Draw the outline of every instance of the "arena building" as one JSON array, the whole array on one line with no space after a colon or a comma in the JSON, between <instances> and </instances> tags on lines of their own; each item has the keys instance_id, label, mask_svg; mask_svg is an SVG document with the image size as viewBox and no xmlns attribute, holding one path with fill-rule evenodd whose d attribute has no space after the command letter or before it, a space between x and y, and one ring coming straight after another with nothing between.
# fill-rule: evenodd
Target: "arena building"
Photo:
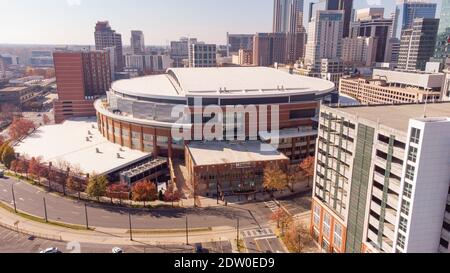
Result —
<instances>
[{"instance_id":1,"label":"arena building","mask_svg":"<svg viewBox=\"0 0 450 273\"><path fill-rule=\"evenodd\" d=\"M179 140L173 137L172 128L176 127L189 135L194 136L196 123L191 122L200 118L200 127L204 126L211 118L203 118L203 110L209 106L217 106L225 111L227 107L241 105L245 107L255 106L258 111L257 119L253 120L249 114L240 117L224 115L224 120L233 121L235 131L244 129L247 139L256 128L257 139L270 144L271 138L264 133L272 130L271 119L276 119L271 110L279 106L279 127L275 130L277 134L277 142L284 143L282 152L293 162L298 162L310 155L314 155L317 132L317 118L321 102L329 100L336 86L332 83L321 79L292 75L276 69L259 67L230 67L226 68L171 68L165 74L118 81L113 84L105 99L96 101L95 106L97 114L99 130L109 141L126 147L159 156L184 158L186 146L190 139ZM184 120L172 116L172 109L177 106L181 106L188 110ZM259 110L268 107L267 120L264 125L264 119ZM196 103L201 97L202 102L199 108ZM205 140L203 137L194 140ZM199 112L202 117L197 117ZM280 139L280 135L286 138Z\"/></svg>"}]
</instances>

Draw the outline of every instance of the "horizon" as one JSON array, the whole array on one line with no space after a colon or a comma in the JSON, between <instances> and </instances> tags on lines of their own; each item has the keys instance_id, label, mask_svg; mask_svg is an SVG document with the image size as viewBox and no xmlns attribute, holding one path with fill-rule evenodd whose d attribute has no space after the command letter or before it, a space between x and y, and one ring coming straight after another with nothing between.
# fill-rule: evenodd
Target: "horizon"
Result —
<instances>
[{"instance_id":1,"label":"horizon","mask_svg":"<svg viewBox=\"0 0 450 273\"><path fill-rule=\"evenodd\" d=\"M202 41L218 44L226 44L226 33L245 33L252 34L272 31L273 11L273 0L248 0L244 1L234 0L225 1L213 0L204 1L200 0L177 0L155 1L129 0L125 6L120 0L96 0L92 1L74 0L43 0L38 2L29 0L0 0L0 6L7 5L8 12L0 16L0 25L6 25L15 22L14 27L0 28L0 45L11 45L55 46L66 45L94 45L94 28L97 21L109 21L112 28L122 35L122 42L125 47L130 45L130 30L143 30L146 46L167 46L172 41L177 40L181 37L195 37ZM395 0L390 0L355 0L355 10L370 7L384 7L386 17L393 11ZM313 0L305 0L304 10L307 15L307 4ZM180 9L185 17L175 16ZM17 14L21 14L21 20L17 20ZM69 29L72 35L66 35ZM234 1L238 6L231 4ZM154 11L149 14L147 10ZM139 6L139 10L134 9Z\"/></svg>"}]
</instances>

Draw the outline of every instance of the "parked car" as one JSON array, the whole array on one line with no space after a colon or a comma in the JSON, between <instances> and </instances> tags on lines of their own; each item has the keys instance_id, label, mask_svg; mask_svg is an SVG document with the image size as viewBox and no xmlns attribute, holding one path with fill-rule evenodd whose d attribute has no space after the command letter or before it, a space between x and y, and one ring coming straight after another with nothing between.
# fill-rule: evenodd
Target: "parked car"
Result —
<instances>
[{"instance_id":1,"label":"parked car","mask_svg":"<svg viewBox=\"0 0 450 273\"><path fill-rule=\"evenodd\" d=\"M125 252L121 249L122 248L116 247L112 249L112 253L116 254L123 253Z\"/></svg>"},{"instance_id":2,"label":"parked car","mask_svg":"<svg viewBox=\"0 0 450 273\"><path fill-rule=\"evenodd\" d=\"M40 252L42 254L57 254L62 252L57 249L59 248L53 247L49 248L48 248Z\"/></svg>"}]
</instances>

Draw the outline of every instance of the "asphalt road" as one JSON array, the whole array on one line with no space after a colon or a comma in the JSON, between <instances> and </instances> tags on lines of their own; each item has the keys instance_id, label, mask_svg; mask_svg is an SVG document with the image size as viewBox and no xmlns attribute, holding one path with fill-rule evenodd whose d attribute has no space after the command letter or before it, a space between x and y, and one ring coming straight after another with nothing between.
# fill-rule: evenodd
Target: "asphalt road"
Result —
<instances>
[{"instance_id":1,"label":"asphalt road","mask_svg":"<svg viewBox=\"0 0 450 273\"><path fill-rule=\"evenodd\" d=\"M284 253L285 251L283 245L280 239L274 234L273 230L269 228L263 229L255 229L245 230L241 232L242 237L246 248L248 253Z\"/></svg>"},{"instance_id":2,"label":"asphalt road","mask_svg":"<svg viewBox=\"0 0 450 273\"><path fill-rule=\"evenodd\" d=\"M264 204L251 204L232 207L203 208L191 209L162 209L140 210L109 206L101 204L89 203L87 205L89 225L95 227L120 228L129 228L128 213L132 215L133 228L138 229L179 229L185 227L185 217L188 216L190 228L219 227L227 226L232 227L236 227L236 218L240 219L241 228L259 228L267 225L271 212L266 208ZM63 198L54 194L50 194L41 189L24 182L9 178L5 179L0 178L0 200L4 201L12 206L12 186L14 183L14 190L17 207L20 210L36 216L44 217L44 208L43 199L45 196L48 219L72 224L85 225L85 215L84 202Z\"/></svg>"},{"instance_id":3,"label":"asphalt road","mask_svg":"<svg viewBox=\"0 0 450 273\"><path fill-rule=\"evenodd\" d=\"M0 227L0 253L38 253L41 251L51 247L55 247L63 253L112 253L112 249L115 247L119 247L126 253L192 253L196 252L197 247L193 245L158 245L126 246L106 245L84 244L80 244L76 242L66 243L68 242L57 242L35 238L25 235ZM231 242L224 241L222 242L206 243L200 244L204 253L232 253L232 249Z\"/></svg>"}]
</instances>

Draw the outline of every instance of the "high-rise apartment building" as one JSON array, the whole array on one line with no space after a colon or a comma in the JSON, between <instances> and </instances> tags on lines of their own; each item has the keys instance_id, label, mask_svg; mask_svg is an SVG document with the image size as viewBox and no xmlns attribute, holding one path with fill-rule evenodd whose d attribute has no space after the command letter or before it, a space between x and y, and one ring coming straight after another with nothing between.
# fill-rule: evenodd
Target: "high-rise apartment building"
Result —
<instances>
[{"instance_id":1,"label":"high-rise apartment building","mask_svg":"<svg viewBox=\"0 0 450 273\"><path fill-rule=\"evenodd\" d=\"M233 34L227 33L228 57L229 55L233 53L238 53L240 49L249 50L253 50L253 39L254 35L252 34Z\"/></svg>"},{"instance_id":2,"label":"high-rise apartment building","mask_svg":"<svg viewBox=\"0 0 450 273\"><path fill-rule=\"evenodd\" d=\"M384 10L383 8L370 8L368 9L358 10L356 15L357 21L351 23L351 38L362 37L371 37L376 38L377 44L377 51L375 59L376 62L385 62L386 58L386 53L389 39L391 38L393 23L393 19L387 19L383 18Z\"/></svg>"},{"instance_id":3,"label":"high-rise apartment building","mask_svg":"<svg viewBox=\"0 0 450 273\"><path fill-rule=\"evenodd\" d=\"M238 53L238 64L241 65L252 65L253 63L253 49L250 50L240 49Z\"/></svg>"},{"instance_id":4,"label":"high-rise apartment building","mask_svg":"<svg viewBox=\"0 0 450 273\"><path fill-rule=\"evenodd\" d=\"M214 44L199 43L195 43L190 45L189 64L190 67L216 67L217 65L217 46Z\"/></svg>"},{"instance_id":5,"label":"high-rise apartment building","mask_svg":"<svg viewBox=\"0 0 450 273\"><path fill-rule=\"evenodd\" d=\"M438 32L436 50L434 58L443 63L445 62L446 58L450 57L450 0L442 0L441 13L440 18L440 22Z\"/></svg>"},{"instance_id":6,"label":"high-rise apartment building","mask_svg":"<svg viewBox=\"0 0 450 273\"><path fill-rule=\"evenodd\" d=\"M350 33L350 25L352 20L353 6L353 0L321 0L318 2L314 2L310 3L309 10L309 23L315 15L318 10L339 10L343 11L343 19L344 23L343 32L343 37L345 38L349 37Z\"/></svg>"},{"instance_id":7,"label":"high-rise apartment building","mask_svg":"<svg viewBox=\"0 0 450 273\"><path fill-rule=\"evenodd\" d=\"M408 70L425 70L426 64L435 53L435 48L439 23L439 19L429 19L419 18L414 20L412 28L403 30L400 47L398 66L399 69Z\"/></svg>"},{"instance_id":8,"label":"high-rise apartment building","mask_svg":"<svg viewBox=\"0 0 450 273\"><path fill-rule=\"evenodd\" d=\"M173 41L171 42L170 55L173 61L173 67L184 67L185 60L189 60L190 50L190 45L198 42L196 38L187 38L183 37L178 41Z\"/></svg>"},{"instance_id":9,"label":"high-rise apartment building","mask_svg":"<svg viewBox=\"0 0 450 273\"><path fill-rule=\"evenodd\" d=\"M119 72L123 70L123 55L122 36L112 29L108 21L101 21L97 23L95 29L95 42L96 50L103 50L107 48L114 47L115 49L115 56L114 63L115 71Z\"/></svg>"},{"instance_id":10,"label":"high-rise apartment building","mask_svg":"<svg viewBox=\"0 0 450 273\"><path fill-rule=\"evenodd\" d=\"M319 122L319 137L316 155L317 161L313 196L311 233L326 252L368 253L423 253L449 252L450 230L450 141L450 103L440 104L416 104L336 108L325 106L321 108Z\"/></svg>"},{"instance_id":11,"label":"high-rise apartment building","mask_svg":"<svg viewBox=\"0 0 450 273\"><path fill-rule=\"evenodd\" d=\"M308 68L313 71L320 71L322 59L334 59L342 57L342 52L343 30L344 22L343 18L344 14L343 11L327 10L317 10L315 15L312 18L308 30L308 41L306 47L305 58L304 62Z\"/></svg>"},{"instance_id":12,"label":"high-rise apartment building","mask_svg":"<svg viewBox=\"0 0 450 273\"><path fill-rule=\"evenodd\" d=\"M254 36L253 51L253 64L257 66L271 66L277 63L283 63L286 59L286 34L282 33L258 33Z\"/></svg>"},{"instance_id":13,"label":"high-rise apartment building","mask_svg":"<svg viewBox=\"0 0 450 273\"><path fill-rule=\"evenodd\" d=\"M354 38L344 38L343 40L342 59L345 65L350 66L365 66L370 67L375 63L375 59L377 50L377 42L376 38L370 37L358 37Z\"/></svg>"},{"instance_id":14,"label":"high-rise apartment building","mask_svg":"<svg viewBox=\"0 0 450 273\"><path fill-rule=\"evenodd\" d=\"M142 74L158 74L163 73L172 66L172 61L169 55L125 55L125 65L127 69L136 69Z\"/></svg>"},{"instance_id":15,"label":"high-rise apartment building","mask_svg":"<svg viewBox=\"0 0 450 273\"><path fill-rule=\"evenodd\" d=\"M94 100L106 94L111 85L110 57L108 51L92 51L88 52L62 51L56 51L53 55L55 65L58 99L54 104L55 110L55 121L59 123L70 117L76 117L95 116Z\"/></svg>"},{"instance_id":16,"label":"high-rise apartment building","mask_svg":"<svg viewBox=\"0 0 450 273\"><path fill-rule=\"evenodd\" d=\"M395 14L395 28L393 33L394 37L400 38L401 34L404 29L408 29L412 27L414 20L418 18L432 19L436 18L437 4L429 0L398 0L397 2Z\"/></svg>"},{"instance_id":17,"label":"high-rise apartment building","mask_svg":"<svg viewBox=\"0 0 450 273\"><path fill-rule=\"evenodd\" d=\"M132 31L131 32L131 36L130 43L132 51L134 55L144 54L145 52L145 41L143 32L138 30L134 30Z\"/></svg>"}]
</instances>

